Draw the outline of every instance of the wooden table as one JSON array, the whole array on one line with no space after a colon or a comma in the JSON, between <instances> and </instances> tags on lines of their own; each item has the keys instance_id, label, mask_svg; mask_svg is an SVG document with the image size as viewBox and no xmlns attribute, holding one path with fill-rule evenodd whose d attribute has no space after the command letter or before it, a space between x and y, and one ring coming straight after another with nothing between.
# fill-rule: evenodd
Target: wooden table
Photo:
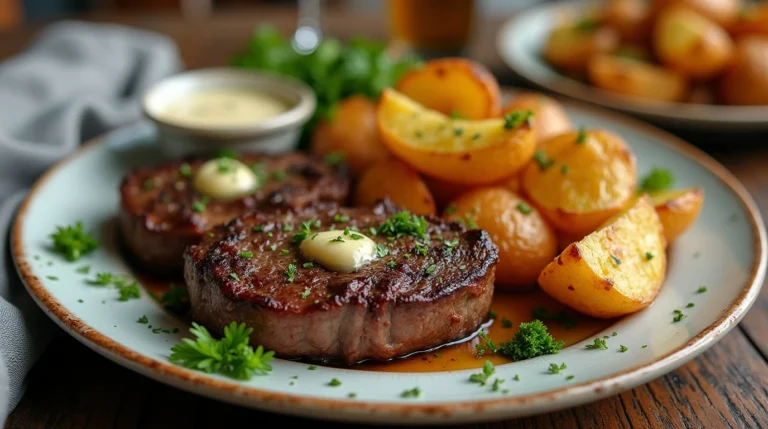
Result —
<instances>
[{"instance_id":1,"label":"wooden table","mask_svg":"<svg viewBox=\"0 0 768 429\"><path fill-rule=\"evenodd\" d=\"M664 427L697 428L742 427L768 427L768 288L763 288L760 298L740 325L709 350L693 361L673 372L623 394L584 406L524 419L480 425L474 427L517 428L552 427L563 428ZM258 412L221 403L183 392L140 376L101 357L62 332L55 339L30 375L28 391L7 422L7 428L97 428L238 427L244 424L261 425L278 418L282 426L292 423L317 425L316 422ZM225 64L232 54L242 47L256 25L267 22L288 31L294 26L295 13L292 9L270 9L227 11L194 22L184 21L177 16L95 15L87 19L133 25L166 34L177 42L187 67L192 68ZM740 178L755 198L763 214L768 211L768 136L708 135L704 138L687 133L684 137L709 151ZM356 34L385 38L384 24L379 17L330 10L323 18L327 33L343 38ZM495 33L501 21L497 20L481 26L472 46L471 56L487 64L504 84L518 84L495 55ZM38 25L0 35L0 59L22 49L40 29Z\"/></svg>"}]
</instances>

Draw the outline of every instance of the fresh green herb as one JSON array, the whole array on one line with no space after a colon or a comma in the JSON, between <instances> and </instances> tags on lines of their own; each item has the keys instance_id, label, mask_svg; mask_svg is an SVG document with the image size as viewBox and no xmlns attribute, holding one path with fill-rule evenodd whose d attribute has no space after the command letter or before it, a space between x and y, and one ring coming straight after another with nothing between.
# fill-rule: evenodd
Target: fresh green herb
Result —
<instances>
[{"instance_id":1,"label":"fresh green herb","mask_svg":"<svg viewBox=\"0 0 768 429\"><path fill-rule=\"evenodd\" d=\"M378 231L377 230L376 228L372 227L369 228L369 232L372 236L376 236Z\"/></svg>"},{"instance_id":2,"label":"fresh green herb","mask_svg":"<svg viewBox=\"0 0 768 429\"><path fill-rule=\"evenodd\" d=\"M595 338L593 342L593 344L587 344L586 347L588 349L600 349L607 350L608 348L607 344L604 339L599 338Z\"/></svg>"},{"instance_id":3,"label":"fresh green herb","mask_svg":"<svg viewBox=\"0 0 768 429\"><path fill-rule=\"evenodd\" d=\"M454 128L453 132L454 136L456 136L457 137L462 135L464 131L464 129L460 127L456 127L458 128Z\"/></svg>"},{"instance_id":4,"label":"fresh green herb","mask_svg":"<svg viewBox=\"0 0 768 429\"><path fill-rule=\"evenodd\" d=\"M146 324L148 323L148 319L146 315L144 315L139 318L136 322L140 324Z\"/></svg>"},{"instance_id":5,"label":"fresh green herb","mask_svg":"<svg viewBox=\"0 0 768 429\"><path fill-rule=\"evenodd\" d=\"M337 236L337 237L331 240L329 240L330 243L337 242L345 242L345 240L343 240L342 236Z\"/></svg>"},{"instance_id":6,"label":"fresh green herb","mask_svg":"<svg viewBox=\"0 0 768 429\"><path fill-rule=\"evenodd\" d=\"M278 171L274 171L271 175L271 179L274 181L279 181L277 182L283 181L287 178L287 174L285 171L281 170L276 170Z\"/></svg>"},{"instance_id":7,"label":"fresh green herb","mask_svg":"<svg viewBox=\"0 0 768 429\"><path fill-rule=\"evenodd\" d=\"M504 317L503 316L501 321L503 329L504 328L512 328L513 326L513 325L512 321L509 320Z\"/></svg>"},{"instance_id":8,"label":"fresh green herb","mask_svg":"<svg viewBox=\"0 0 768 429\"><path fill-rule=\"evenodd\" d=\"M45 277L49 279L49 280L56 281L60 279L56 276L49 275Z\"/></svg>"},{"instance_id":9,"label":"fresh green herb","mask_svg":"<svg viewBox=\"0 0 768 429\"><path fill-rule=\"evenodd\" d=\"M578 324L578 320L573 317L568 315L565 311L560 311L556 313L550 313L543 307L535 307L532 311L532 318L544 321L551 320L556 322L561 325L567 329L571 329Z\"/></svg>"},{"instance_id":10,"label":"fresh green herb","mask_svg":"<svg viewBox=\"0 0 768 429\"><path fill-rule=\"evenodd\" d=\"M450 205L446 207L444 211L445 214L448 215L455 213L457 210L456 206L452 205Z\"/></svg>"},{"instance_id":11,"label":"fresh green herb","mask_svg":"<svg viewBox=\"0 0 768 429\"><path fill-rule=\"evenodd\" d=\"M701 286L697 289L697 293L699 294L704 293L708 291L708 288L705 286Z\"/></svg>"},{"instance_id":12,"label":"fresh green herb","mask_svg":"<svg viewBox=\"0 0 768 429\"><path fill-rule=\"evenodd\" d=\"M346 157L345 153L341 151L335 151L328 154L324 157L324 161L327 165L334 166L338 165L344 162Z\"/></svg>"},{"instance_id":13,"label":"fresh green herb","mask_svg":"<svg viewBox=\"0 0 768 429\"><path fill-rule=\"evenodd\" d=\"M482 345L478 344L477 349L479 356L486 352L501 354L514 360L519 361L543 355L556 354L565 346L563 341L556 340L549 334L545 325L539 320L534 320L527 323L520 323L519 330L511 340L496 346L488 337L481 333L481 337L487 343Z\"/></svg>"},{"instance_id":14,"label":"fresh green herb","mask_svg":"<svg viewBox=\"0 0 768 429\"><path fill-rule=\"evenodd\" d=\"M357 398L357 394L354 392L350 392L347 396L349 397L347 398L353 399Z\"/></svg>"},{"instance_id":15,"label":"fresh green herb","mask_svg":"<svg viewBox=\"0 0 768 429\"><path fill-rule=\"evenodd\" d=\"M106 286L112 284L115 278L113 274L106 272L102 273L97 273L95 279L85 281L89 284L96 286Z\"/></svg>"},{"instance_id":16,"label":"fresh green herb","mask_svg":"<svg viewBox=\"0 0 768 429\"><path fill-rule=\"evenodd\" d=\"M86 265L80 267L75 270L77 273L84 274L88 274L90 270L90 265Z\"/></svg>"},{"instance_id":17,"label":"fresh green herb","mask_svg":"<svg viewBox=\"0 0 768 429\"><path fill-rule=\"evenodd\" d=\"M464 265L460 265L459 268L460 271L462 271L466 270L466 266Z\"/></svg>"},{"instance_id":18,"label":"fresh green herb","mask_svg":"<svg viewBox=\"0 0 768 429\"><path fill-rule=\"evenodd\" d=\"M425 275L430 275L435 272L436 268L436 266L437 265L433 264L428 267L424 270Z\"/></svg>"},{"instance_id":19,"label":"fresh green herb","mask_svg":"<svg viewBox=\"0 0 768 429\"><path fill-rule=\"evenodd\" d=\"M425 245L421 243L417 242L415 242L415 249L417 254L419 255L426 256L428 251L428 247Z\"/></svg>"},{"instance_id":20,"label":"fresh green herb","mask_svg":"<svg viewBox=\"0 0 768 429\"><path fill-rule=\"evenodd\" d=\"M316 225L319 226L319 220L313 219L308 221L302 222L298 232L293 236L292 240L292 244L296 244L303 241L312 234L311 228Z\"/></svg>"},{"instance_id":21,"label":"fresh green herb","mask_svg":"<svg viewBox=\"0 0 768 429\"><path fill-rule=\"evenodd\" d=\"M562 165L560 170L562 175L564 175L568 174L569 169L567 165L563 164L565 165Z\"/></svg>"},{"instance_id":22,"label":"fresh green herb","mask_svg":"<svg viewBox=\"0 0 768 429\"><path fill-rule=\"evenodd\" d=\"M201 213L206 211L207 205L209 201L209 197L203 196L202 198L194 202L191 207L194 212L196 212Z\"/></svg>"},{"instance_id":23,"label":"fresh green herb","mask_svg":"<svg viewBox=\"0 0 768 429\"><path fill-rule=\"evenodd\" d=\"M302 264L303 269L304 268L313 268L314 266L313 262L306 262Z\"/></svg>"},{"instance_id":24,"label":"fresh green herb","mask_svg":"<svg viewBox=\"0 0 768 429\"><path fill-rule=\"evenodd\" d=\"M545 170L553 165L554 165L555 161L549 158L545 152L538 149L533 155L533 159L536 163L539 166L540 170Z\"/></svg>"},{"instance_id":25,"label":"fresh green herb","mask_svg":"<svg viewBox=\"0 0 768 429\"><path fill-rule=\"evenodd\" d=\"M59 226L56 227L56 232L50 235L53 242L53 250L63 255L67 261L76 261L82 256L87 254L98 248L98 243L92 235L84 231L81 221L76 221L74 225L66 226L65 227Z\"/></svg>"},{"instance_id":26,"label":"fresh green herb","mask_svg":"<svg viewBox=\"0 0 768 429\"><path fill-rule=\"evenodd\" d=\"M526 123L530 124L534 116L534 112L531 110L524 111L526 112L515 111L504 115L504 129L513 129L517 128L523 124Z\"/></svg>"},{"instance_id":27,"label":"fresh green herb","mask_svg":"<svg viewBox=\"0 0 768 429\"><path fill-rule=\"evenodd\" d=\"M287 249L281 249L280 254L282 256L288 255L291 252Z\"/></svg>"},{"instance_id":28,"label":"fresh green herb","mask_svg":"<svg viewBox=\"0 0 768 429\"><path fill-rule=\"evenodd\" d=\"M613 255L611 255L611 258L613 262L617 265L621 265L622 261L620 259Z\"/></svg>"},{"instance_id":29,"label":"fresh green herb","mask_svg":"<svg viewBox=\"0 0 768 429\"><path fill-rule=\"evenodd\" d=\"M617 332L613 331L615 332L612 332L611 336L614 337L618 335Z\"/></svg>"},{"instance_id":30,"label":"fresh green herb","mask_svg":"<svg viewBox=\"0 0 768 429\"><path fill-rule=\"evenodd\" d=\"M127 301L131 299L140 299L140 291L138 285L135 281L130 283L126 282L119 282L115 283L118 289L119 296L118 299L120 301Z\"/></svg>"},{"instance_id":31,"label":"fresh green herb","mask_svg":"<svg viewBox=\"0 0 768 429\"><path fill-rule=\"evenodd\" d=\"M531 207L527 204L526 203L521 201L516 206L517 210L524 214L529 214L533 211Z\"/></svg>"},{"instance_id":32,"label":"fresh green herb","mask_svg":"<svg viewBox=\"0 0 768 429\"><path fill-rule=\"evenodd\" d=\"M304 299L305 299L310 295L311 291L309 288L305 288L300 295L301 298Z\"/></svg>"},{"instance_id":33,"label":"fresh green herb","mask_svg":"<svg viewBox=\"0 0 768 429\"><path fill-rule=\"evenodd\" d=\"M504 380L502 379L496 378L492 386L492 391L496 392L500 390L500 386L504 383Z\"/></svg>"},{"instance_id":34,"label":"fresh green herb","mask_svg":"<svg viewBox=\"0 0 768 429\"><path fill-rule=\"evenodd\" d=\"M585 144L587 139L587 134L585 129L582 125L579 129L576 141L577 144Z\"/></svg>"},{"instance_id":35,"label":"fresh green herb","mask_svg":"<svg viewBox=\"0 0 768 429\"><path fill-rule=\"evenodd\" d=\"M180 173L182 177L191 177L192 175L192 168L190 164L186 163L182 163L179 168L179 173Z\"/></svg>"},{"instance_id":36,"label":"fresh green herb","mask_svg":"<svg viewBox=\"0 0 768 429\"><path fill-rule=\"evenodd\" d=\"M445 245L444 255L448 255L452 254L454 248L456 248L459 244L459 238L455 238L451 240L444 240L443 243L444 247Z\"/></svg>"},{"instance_id":37,"label":"fresh green herb","mask_svg":"<svg viewBox=\"0 0 768 429\"><path fill-rule=\"evenodd\" d=\"M659 191L667 189L674 184L674 177L671 171L667 169L658 168L654 168L641 182L639 190L640 193L647 192Z\"/></svg>"},{"instance_id":38,"label":"fresh green herb","mask_svg":"<svg viewBox=\"0 0 768 429\"><path fill-rule=\"evenodd\" d=\"M294 228L292 224L284 224L282 229L283 229L284 232L289 232L293 230Z\"/></svg>"},{"instance_id":39,"label":"fresh green herb","mask_svg":"<svg viewBox=\"0 0 768 429\"><path fill-rule=\"evenodd\" d=\"M649 252L646 252L645 255L646 260L649 261L653 259L654 257L653 253Z\"/></svg>"},{"instance_id":40,"label":"fresh green herb","mask_svg":"<svg viewBox=\"0 0 768 429\"><path fill-rule=\"evenodd\" d=\"M686 308L691 308L695 307L695 304L692 302L691 302L687 304Z\"/></svg>"},{"instance_id":41,"label":"fresh green herb","mask_svg":"<svg viewBox=\"0 0 768 429\"><path fill-rule=\"evenodd\" d=\"M294 282L297 269L297 267L295 264L291 263L292 264L289 264L284 274L288 283L292 283Z\"/></svg>"},{"instance_id":42,"label":"fresh green herb","mask_svg":"<svg viewBox=\"0 0 768 429\"><path fill-rule=\"evenodd\" d=\"M459 113L455 110L453 110L452 112L451 110L450 117L453 119L465 120L468 119L467 117Z\"/></svg>"},{"instance_id":43,"label":"fresh green herb","mask_svg":"<svg viewBox=\"0 0 768 429\"><path fill-rule=\"evenodd\" d=\"M276 243L269 246L269 247L271 251L275 251L277 247Z\"/></svg>"},{"instance_id":44,"label":"fresh green herb","mask_svg":"<svg viewBox=\"0 0 768 429\"><path fill-rule=\"evenodd\" d=\"M153 334L158 334L162 332L163 330L163 328L155 328L151 329L151 330Z\"/></svg>"},{"instance_id":45,"label":"fresh green herb","mask_svg":"<svg viewBox=\"0 0 768 429\"><path fill-rule=\"evenodd\" d=\"M619 351L623 353L627 351L628 349L629 348L623 345L620 345Z\"/></svg>"},{"instance_id":46,"label":"fresh green herb","mask_svg":"<svg viewBox=\"0 0 768 429\"><path fill-rule=\"evenodd\" d=\"M575 375L568 375L566 378L566 380L570 381L571 380L575 378Z\"/></svg>"},{"instance_id":47,"label":"fresh green herb","mask_svg":"<svg viewBox=\"0 0 768 429\"><path fill-rule=\"evenodd\" d=\"M172 282L169 289L160 297L160 302L165 308L174 313L180 315L187 314L190 308L189 297L188 292L186 288L177 286Z\"/></svg>"},{"instance_id":48,"label":"fresh green herb","mask_svg":"<svg viewBox=\"0 0 768 429\"><path fill-rule=\"evenodd\" d=\"M376 247L376 252L378 257L381 258L386 256L389 254L389 250L384 244L380 243L378 243Z\"/></svg>"},{"instance_id":49,"label":"fresh green herb","mask_svg":"<svg viewBox=\"0 0 768 429\"><path fill-rule=\"evenodd\" d=\"M244 259L251 259L254 255L252 251L241 251L240 253L239 251L239 256Z\"/></svg>"},{"instance_id":50,"label":"fresh green herb","mask_svg":"<svg viewBox=\"0 0 768 429\"><path fill-rule=\"evenodd\" d=\"M514 381L520 381L520 379L519 374L516 374L513 378Z\"/></svg>"},{"instance_id":51,"label":"fresh green herb","mask_svg":"<svg viewBox=\"0 0 768 429\"><path fill-rule=\"evenodd\" d=\"M492 309L491 308L488 312L488 315L487 315L489 319L496 319L497 317L497 312Z\"/></svg>"},{"instance_id":52,"label":"fresh green herb","mask_svg":"<svg viewBox=\"0 0 768 429\"><path fill-rule=\"evenodd\" d=\"M334 222L340 223L344 223L349 222L350 219L349 216L340 214L341 213L336 213L333 218Z\"/></svg>"},{"instance_id":53,"label":"fresh green herb","mask_svg":"<svg viewBox=\"0 0 768 429\"><path fill-rule=\"evenodd\" d=\"M647 345L644 345L640 348L647 348Z\"/></svg>"},{"instance_id":54,"label":"fresh green herb","mask_svg":"<svg viewBox=\"0 0 768 429\"><path fill-rule=\"evenodd\" d=\"M238 275L236 273L232 272L228 274L228 277L236 281L240 281L240 279Z\"/></svg>"},{"instance_id":55,"label":"fresh green herb","mask_svg":"<svg viewBox=\"0 0 768 429\"><path fill-rule=\"evenodd\" d=\"M686 318L687 318L687 316L683 314L681 310L674 310L674 311L675 316L673 318L673 322L676 323L681 321Z\"/></svg>"},{"instance_id":56,"label":"fresh green herb","mask_svg":"<svg viewBox=\"0 0 768 429\"><path fill-rule=\"evenodd\" d=\"M339 379L333 378L328 384L329 386L336 387L337 387L343 384L342 383Z\"/></svg>"},{"instance_id":57,"label":"fresh green herb","mask_svg":"<svg viewBox=\"0 0 768 429\"><path fill-rule=\"evenodd\" d=\"M437 358L439 358L441 356L440 353L434 353L434 357Z\"/></svg>"},{"instance_id":58,"label":"fresh green herb","mask_svg":"<svg viewBox=\"0 0 768 429\"><path fill-rule=\"evenodd\" d=\"M264 226L262 225L256 225L252 227L252 231L255 232L263 232L264 230Z\"/></svg>"},{"instance_id":59,"label":"fresh green herb","mask_svg":"<svg viewBox=\"0 0 768 429\"><path fill-rule=\"evenodd\" d=\"M472 140L477 140L481 137L481 133L477 132L475 133L473 133L471 137Z\"/></svg>"},{"instance_id":60,"label":"fresh green herb","mask_svg":"<svg viewBox=\"0 0 768 429\"><path fill-rule=\"evenodd\" d=\"M396 267L397 264L396 261L392 260L390 260L387 264L388 267L392 269Z\"/></svg>"},{"instance_id":61,"label":"fresh green herb","mask_svg":"<svg viewBox=\"0 0 768 429\"><path fill-rule=\"evenodd\" d=\"M193 322L190 331L197 339L184 338L181 343L174 345L171 349L170 362L189 368L209 373L220 373L235 379L249 380L254 374L267 374L273 370L269 362L273 360L274 352L270 351L265 352L262 346L258 346L255 351L249 343L249 338L253 330L246 327L245 323L238 324L234 322L224 328L224 337L219 340L214 339L205 327Z\"/></svg>"},{"instance_id":62,"label":"fresh green herb","mask_svg":"<svg viewBox=\"0 0 768 429\"><path fill-rule=\"evenodd\" d=\"M353 240L359 240L364 238L365 237L361 235L356 233L351 233L350 236Z\"/></svg>"},{"instance_id":63,"label":"fresh green herb","mask_svg":"<svg viewBox=\"0 0 768 429\"><path fill-rule=\"evenodd\" d=\"M566 364L564 363L558 366L557 364L553 363L552 362L549 366L548 371L551 374L559 374L559 373L567 368Z\"/></svg>"},{"instance_id":64,"label":"fresh green herb","mask_svg":"<svg viewBox=\"0 0 768 429\"><path fill-rule=\"evenodd\" d=\"M214 152L214 157L216 158L229 159L238 159L239 155L235 150L227 148L221 148L223 149L219 149Z\"/></svg>"},{"instance_id":65,"label":"fresh green herb","mask_svg":"<svg viewBox=\"0 0 768 429\"><path fill-rule=\"evenodd\" d=\"M486 360L482 369L482 373L470 374L469 381L474 383L478 383L483 386L487 383L489 377L495 373L495 367L490 361Z\"/></svg>"},{"instance_id":66,"label":"fresh green herb","mask_svg":"<svg viewBox=\"0 0 768 429\"><path fill-rule=\"evenodd\" d=\"M308 370L312 370L312 371L317 369L317 367L313 365L307 367Z\"/></svg>"},{"instance_id":67,"label":"fresh green herb","mask_svg":"<svg viewBox=\"0 0 768 429\"><path fill-rule=\"evenodd\" d=\"M406 235L410 235L419 238L425 238L428 224L425 218L411 213L406 210L393 215L383 223L378 229L379 232L385 235L398 238Z\"/></svg>"},{"instance_id":68,"label":"fresh green herb","mask_svg":"<svg viewBox=\"0 0 768 429\"><path fill-rule=\"evenodd\" d=\"M401 397L406 398L417 398L421 396L421 391L418 387L414 387L414 388L407 390L406 390L401 393Z\"/></svg>"}]
</instances>

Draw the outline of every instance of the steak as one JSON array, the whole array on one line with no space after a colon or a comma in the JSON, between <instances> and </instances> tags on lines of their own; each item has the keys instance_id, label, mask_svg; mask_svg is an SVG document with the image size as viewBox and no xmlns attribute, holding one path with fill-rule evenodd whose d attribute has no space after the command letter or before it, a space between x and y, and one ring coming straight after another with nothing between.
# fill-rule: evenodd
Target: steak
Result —
<instances>
[{"instance_id":1,"label":"steak","mask_svg":"<svg viewBox=\"0 0 768 429\"><path fill-rule=\"evenodd\" d=\"M228 221L250 210L260 210L267 211L279 208L300 208L319 202L344 202L349 194L349 178L344 164L332 166L313 156L301 153L280 155L245 154L237 157L242 163L251 166L260 178L261 184L254 193L232 200L208 199L207 204L205 197L193 188L194 174L201 165L211 158L191 158L168 162L152 167L134 169L121 182L121 207L119 222L124 244L141 265L157 273L181 274L183 267L183 252L186 247L199 242L211 227Z\"/></svg>"},{"instance_id":2,"label":"steak","mask_svg":"<svg viewBox=\"0 0 768 429\"><path fill-rule=\"evenodd\" d=\"M194 319L219 335L233 321L245 323L254 330L250 340L254 346L261 345L283 357L354 363L366 360L384 360L435 347L467 337L477 330L486 319L492 299L498 250L484 230L468 230L461 224L426 215L426 236L420 237L411 235L393 236L382 233L382 225L395 214L410 216L385 199L372 207L346 208L328 204L297 210L279 210L268 213L248 213L212 230L213 235L186 250L184 270ZM304 258L295 238L303 223L312 226L311 233L345 228L365 234L379 245L379 256L354 272L333 272Z\"/></svg>"}]
</instances>

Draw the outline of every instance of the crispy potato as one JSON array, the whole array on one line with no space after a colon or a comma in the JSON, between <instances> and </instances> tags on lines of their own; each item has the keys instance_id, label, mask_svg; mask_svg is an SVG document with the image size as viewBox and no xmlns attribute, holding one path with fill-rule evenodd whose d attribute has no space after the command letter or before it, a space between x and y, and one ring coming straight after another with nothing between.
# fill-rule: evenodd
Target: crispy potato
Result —
<instances>
[{"instance_id":1,"label":"crispy potato","mask_svg":"<svg viewBox=\"0 0 768 429\"><path fill-rule=\"evenodd\" d=\"M698 12L722 26L726 26L736 20L742 9L743 0L653 0L651 13L654 18L658 16L664 9L674 5L684 6Z\"/></svg>"},{"instance_id":2,"label":"crispy potato","mask_svg":"<svg viewBox=\"0 0 768 429\"><path fill-rule=\"evenodd\" d=\"M480 228L488 232L492 240L499 247L499 258L496 268L496 287L513 289L517 287L534 285L540 272L557 255L557 237L554 231L532 205L517 194L503 187L488 187L474 190L462 195L450 204L450 213L446 212L445 217L452 220L460 220L469 223L468 217Z\"/></svg>"},{"instance_id":3,"label":"crispy potato","mask_svg":"<svg viewBox=\"0 0 768 429\"><path fill-rule=\"evenodd\" d=\"M346 161L354 173L359 174L372 164L387 158L389 154L385 146L381 143L376 124L376 103L362 96L353 96L340 101L333 117L329 120L319 122L314 131L311 144L311 152L324 156L333 153L343 153Z\"/></svg>"},{"instance_id":4,"label":"crispy potato","mask_svg":"<svg viewBox=\"0 0 768 429\"><path fill-rule=\"evenodd\" d=\"M606 24L616 29L621 35L622 40L630 42L641 42L649 38L651 26L651 11L649 3L645 0L608 0L605 4L603 11L604 20Z\"/></svg>"},{"instance_id":5,"label":"crispy potato","mask_svg":"<svg viewBox=\"0 0 768 429\"><path fill-rule=\"evenodd\" d=\"M393 89L385 89L382 93L377 112L379 129L384 143L395 155L426 175L449 182L473 185L493 183L516 173L529 161L535 149L535 134L528 120L516 125L501 118L486 119L477 121L452 119L436 111L428 109Z\"/></svg>"},{"instance_id":6,"label":"crispy potato","mask_svg":"<svg viewBox=\"0 0 768 429\"><path fill-rule=\"evenodd\" d=\"M630 58L606 55L594 56L588 67L588 77L590 82L597 87L610 91L626 95L655 100L668 101L678 101L684 98L688 90L687 80L678 72L635 60Z\"/></svg>"},{"instance_id":7,"label":"crispy potato","mask_svg":"<svg viewBox=\"0 0 768 429\"><path fill-rule=\"evenodd\" d=\"M606 226L590 234L580 241L571 244L540 273L538 281L541 288L552 297L579 312L598 318L611 318L633 313L650 305L658 293L665 276L666 264L665 241L660 220L648 197L644 195Z\"/></svg>"},{"instance_id":8,"label":"crispy potato","mask_svg":"<svg viewBox=\"0 0 768 429\"><path fill-rule=\"evenodd\" d=\"M427 186L415 170L398 160L394 159L388 159L372 166L362 173L356 186L354 198L355 204L359 206L373 205L376 201L388 196L395 204L417 214L436 214L436 209L434 200Z\"/></svg>"},{"instance_id":9,"label":"crispy potato","mask_svg":"<svg viewBox=\"0 0 768 429\"><path fill-rule=\"evenodd\" d=\"M614 51L619 46L619 37L617 31L609 27L595 27L583 24L561 26L554 29L550 34L544 50L544 58L555 67L571 74L579 75L585 73L589 60L595 55Z\"/></svg>"},{"instance_id":10,"label":"crispy potato","mask_svg":"<svg viewBox=\"0 0 768 429\"><path fill-rule=\"evenodd\" d=\"M702 207L704 198L704 193L701 187L653 192L649 195L663 227L664 234L667 244L671 243L690 227L694 223L698 216Z\"/></svg>"},{"instance_id":11,"label":"crispy potato","mask_svg":"<svg viewBox=\"0 0 768 429\"><path fill-rule=\"evenodd\" d=\"M554 99L543 94L534 92L524 92L515 96L502 110L502 115L518 111L525 111L530 110L534 112L533 127L536 133L537 141L542 141L561 133L571 129L571 124L570 120L562 106Z\"/></svg>"},{"instance_id":12,"label":"crispy potato","mask_svg":"<svg viewBox=\"0 0 768 429\"><path fill-rule=\"evenodd\" d=\"M500 89L497 81L493 74L484 66L479 63L467 59L457 58L445 58L428 61L423 67L409 72L399 79L395 87L401 93L430 109L436 110L447 115L453 114L462 116L467 119L484 119L497 116L500 111Z\"/></svg>"},{"instance_id":13,"label":"crispy potato","mask_svg":"<svg viewBox=\"0 0 768 429\"><path fill-rule=\"evenodd\" d=\"M543 143L535 156L535 161L528 165L522 174L522 187L525 193L556 228L568 234L583 236L593 231L604 221L624 208L634 195L637 180L635 156L619 136L609 131L595 130L582 132L568 132L552 138Z\"/></svg>"},{"instance_id":14,"label":"crispy potato","mask_svg":"<svg viewBox=\"0 0 768 429\"><path fill-rule=\"evenodd\" d=\"M745 36L737 42L734 65L721 77L718 86L718 95L720 100L726 104L739 105L768 105L768 37L752 36Z\"/></svg>"},{"instance_id":15,"label":"crispy potato","mask_svg":"<svg viewBox=\"0 0 768 429\"><path fill-rule=\"evenodd\" d=\"M746 6L738 17L728 28L729 32L736 37L750 34L768 36L768 3L763 3Z\"/></svg>"},{"instance_id":16,"label":"crispy potato","mask_svg":"<svg viewBox=\"0 0 768 429\"><path fill-rule=\"evenodd\" d=\"M671 6L660 13L655 25L653 35L653 43L654 49L661 62L693 79L702 80L710 79L724 70L729 64L733 57L733 43L729 34L715 22L705 16L685 7L679 6Z\"/></svg>"},{"instance_id":17,"label":"crispy potato","mask_svg":"<svg viewBox=\"0 0 768 429\"><path fill-rule=\"evenodd\" d=\"M432 178L428 176L423 176L424 179L435 200L438 210L442 210L448 207L449 203L461 195L474 189L477 189L477 186L453 183L438 179ZM520 180L519 175L515 175L486 186L503 187L516 193L520 191Z\"/></svg>"}]
</instances>

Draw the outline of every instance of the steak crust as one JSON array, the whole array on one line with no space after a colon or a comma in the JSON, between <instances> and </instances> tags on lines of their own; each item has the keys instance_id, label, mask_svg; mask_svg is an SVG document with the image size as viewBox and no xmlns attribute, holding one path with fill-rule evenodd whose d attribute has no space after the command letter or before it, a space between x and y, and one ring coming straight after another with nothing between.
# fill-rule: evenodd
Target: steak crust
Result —
<instances>
[{"instance_id":1,"label":"steak crust","mask_svg":"<svg viewBox=\"0 0 768 429\"><path fill-rule=\"evenodd\" d=\"M180 274L183 269L183 254L186 247L198 243L211 227L228 221L250 210L270 211L279 208L300 208L319 202L345 202L349 192L349 180L345 165L331 166L326 164L319 158L304 153L292 153L283 155L248 154L239 156L238 160L252 167L260 177L262 184L254 193L238 199L228 201L211 199L204 206L198 203L204 198L192 185L194 174L201 165L210 158L192 158L167 162L157 166L135 169L125 176L120 186L121 202L119 222L123 242L134 258L145 268L157 273Z\"/></svg>"},{"instance_id":2,"label":"steak crust","mask_svg":"<svg viewBox=\"0 0 768 429\"><path fill-rule=\"evenodd\" d=\"M345 208L330 204L297 210L279 210L268 213L249 213L213 229L213 236L204 238L200 244L189 247L185 253L185 274L194 319L218 334L232 321L243 322L255 330L250 338L254 345L261 345L283 357L342 361L350 364L365 360L384 360L435 347L464 338L476 331L486 319L493 293L498 250L486 232L478 229L468 230L461 224L427 215L427 239L405 236L397 238L371 234L370 228L377 228L399 209L385 199L372 208ZM305 268L299 245L291 241L303 221L321 222L312 232L346 228L357 229L388 249L387 253L352 273L332 272L318 264ZM289 264L296 266L295 276L289 277ZM416 246L416 242L426 244L426 254Z\"/></svg>"}]
</instances>

